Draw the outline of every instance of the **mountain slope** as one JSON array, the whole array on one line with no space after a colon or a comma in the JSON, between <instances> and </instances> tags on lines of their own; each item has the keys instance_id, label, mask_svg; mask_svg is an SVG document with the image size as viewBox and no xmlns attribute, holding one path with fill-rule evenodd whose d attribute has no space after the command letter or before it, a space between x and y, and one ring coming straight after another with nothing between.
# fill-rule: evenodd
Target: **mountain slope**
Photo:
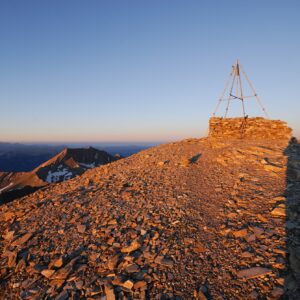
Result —
<instances>
[{"instance_id":1,"label":"mountain slope","mask_svg":"<svg viewBox=\"0 0 300 300\"><path fill-rule=\"evenodd\" d=\"M83 173L88 169L111 162L117 159L117 157L111 156L107 152L98 150L91 147L89 148L83 148L73 149L67 148L46 162L29 172L7 173L0 173L0 200L8 201L28 194L36 190L49 184L68 180Z\"/></svg>"},{"instance_id":2,"label":"mountain slope","mask_svg":"<svg viewBox=\"0 0 300 300\"><path fill-rule=\"evenodd\" d=\"M263 298L278 299L284 292L284 286L289 289L285 293L292 299L297 299L297 284L289 271L290 266L286 257L288 241L292 236L286 229L285 217L287 182L286 174L290 148L287 141L239 140L224 141L211 139L193 139L159 146L143 151L128 158L90 170L71 180L44 188L31 195L1 206L1 216L5 222L1 222L1 293L11 300L18 295L25 297L67 299L68 297L98 299L105 295L107 299L194 299L250 299Z\"/></svg>"},{"instance_id":3,"label":"mountain slope","mask_svg":"<svg viewBox=\"0 0 300 300\"><path fill-rule=\"evenodd\" d=\"M82 174L85 170L114 161L117 158L108 154L107 152L98 150L94 148L90 147L87 149L82 148L74 149L66 148L60 153L48 161L44 163L32 171L41 179L49 183L55 182L59 182L67 180L74 177L74 176Z\"/></svg>"}]
</instances>

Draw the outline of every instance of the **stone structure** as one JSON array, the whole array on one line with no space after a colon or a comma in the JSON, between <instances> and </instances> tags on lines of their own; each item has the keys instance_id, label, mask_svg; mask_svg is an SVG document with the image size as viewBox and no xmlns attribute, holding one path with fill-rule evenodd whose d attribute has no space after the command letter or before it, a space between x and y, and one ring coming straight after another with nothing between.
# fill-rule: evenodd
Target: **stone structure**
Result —
<instances>
[{"instance_id":1,"label":"stone structure","mask_svg":"<svg viewBox=\"0 0 300 300\"><path fill-rule=\"evenodd\" d=\"M209 137L218 138L222 138L239 139L243 138L250 139L290 139L292 131L287 125L287 123L280 120L271 120L260 117L252 118L226 118L212 117L209 122Z\"/></svg>"}]
</instances>

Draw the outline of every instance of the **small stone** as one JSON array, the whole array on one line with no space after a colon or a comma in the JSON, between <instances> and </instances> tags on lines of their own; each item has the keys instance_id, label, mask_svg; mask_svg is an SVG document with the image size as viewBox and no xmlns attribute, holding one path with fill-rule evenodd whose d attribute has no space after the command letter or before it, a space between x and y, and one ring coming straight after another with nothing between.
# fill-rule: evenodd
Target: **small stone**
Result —
<instances>
[{"instance_id":1,"label":"small stone","mask_svg":"<svg viewBox=\"0 0 300 300\"><path fill-rule=\"evenodd\" d=\"M6 212L1 214L3 215L1 216L5 222L7 222L11 220L15 215L14 213L10 212Z\"/></svg>"},{"instance_id":2,"label":"small stone","mask_svg":"<svg viewBox=\"0 0 300 300\"><path fill-rule=\"evenodd\" d=\"M206 251L206 249L202 243L198 242L197 242L194 248L194 251L198 253L202 253Z\"/></svg>"},{"instance_id":3,"label":"small stone","mask_svg":"<svg viewBox=\"0 0 300 300\"><path fill-rule=\"evenodd\" d=\"M42 271L41 274L45 277L49 279L50 277L51 279L51 277L55 272L55 270L46 269Z\"/></svg>"},{"instance_id":4,"label":"small stone","mask_svg":"<svg viewBox=\"0 0 300 300\"><path fill-rule=\"evenodd\" d=\"M55 300L65 300L69 299L69 295L67 291L66 290L62 291L59 295L56 296Z\"/></svg>"},{"instance_id":5,"label":"small stone","mask_svg":"<svg viewBox=\"0 0 300 300\"><path fill-rule=\"evenodd\" d=\"M280 166L278 166L267 164L265 166L264 164L264 169L267 171L275 172L276 173L282 170L282 167Z\"/></svg>"},{"instance_id":6,"label":"small stone","mask_svg":"<svg viewBox=\"0 0 300 300\"><path fill-rule=\"evenodd\" d=\"M123 247L121 250L122 253L129 253L134 251L140 248L141 247L140 243L136 241L132 241L132 243L127 247Z\"/></svg>"},{"instance_id":7,"label":"small stone","mask_svg":"<svg viewBox=\"0 0 300 300\"><path fill-rule=\"evenodd\" d=\"M207 298L203 292L199 289L198 292L196 289L194 292L194 298L198 300L207 300Z\"/></svg>"},{"instance_id":8,"label":"small stone","mask_svg":"<svg viewBox=\"0 0 300 300\"><path fill-rule=\"evenodd\" d=\"M230 213L225 216L229 219L233 219L238 216L237 215L237 214L232 212Z\"/></svg>"},{"instance_id":9,"label":"small stone","mask_svg":"<svg viewBox=\"0 0 300 300\"><path fill-rule=\"evenodd\" d=\"M148 285L147 284L145 281L139 281L134 284L134 289L139 289L144 287Z\"/></svg>"},{"instance_id":10,"label":"small stone","mask_svg":"<svg viewBox=\"0 0 300 300\"><path fill-rule=\"evenodd\" d=\"M236 238L241 237L246 237L248 233L248 230L247 229L244 229L240 230L231 232L233 233L233 234Z\"/></svg>"},{"instance_id":11,"label":"small stone","mask_svg":"<svg viewBox=\"0 0 300 300\"><path fill-rule=\"evenodd\" d=\"M14 267L16 266L17 252L18 251L13 252L11 251L7 251L3 253L3 256L9 257L8 258L7 266L10 267Z\"/></svg>"},{"instance_id":12,"label":"small stone","mask_svg":"<svg viewBox=\"0 0 300 300\"><path fill-rule=\"evenodd\" d=\"M194 239L192 238L184 238L184 241L185 245L189 245L194 243Z\"/></svg>"},{"instance_id":13,"label":"small stone","mask_svg":"<svg viewBox=\"0 0 300 300\"><path fill-rule=\"evenodd\" d=\"M152 240L157 240L159 237L159 233L156 231L155 230L154 237L153 235Z\"/></svg>"},{"instance_id":14,"label":"small stone","mask_svg":"<svg viewBox=\"0 0 300 300\"><path fill-rule=\"evenodd\" d=\"M114 237L110 237L106 242L107 244L111 246L111 244L112 246L115 240Z\"/></svg>"},{"instance_id":15,"label":"small stone","mask_svg":"<svg viewBox=\"0 0 300 300\"><path fill-rule=\"evenodd\" d=\"M52 277L53 279L64 280L67 278L72 270L72 266L70 265L65 266L64 268L60 269L54 273Z\"/></svg>"},{"instance_id":16,"label":"small stone","mask_svg":"<svg viewBox=\"0 0 300 300\"><path fill-rule=\"evenodd\" d=\"M272 200L272 202L279 202L286 201L286 198L283 196L276 196L278 197L274 197Z\"/></svg>"},{"instance_id":17,"label":"small stone","mask_svg":"<svg viewBox=\"0 0 300 300\"><path fill-rule=\"evenodd\" d=\"M20 287L21 283L19 282L15 282L17 283L13 283L12 286L13 289L16 288Z\"/></svg>"},{"instance_id":18,"label":"small stone","mask_svg":"<svg viewBox=\"0 0 300 300\"><path fill-rule=\"evenodd\" d=\"M115 296L113 288L110 287L106 285L105 288L106 300L115 300Z\"/></svg>"},{"instance_id":19,"label":"small stone","mask_svg":"<svg viewBox=\"0 0 300 300\"><path fill-rule=\"evenodd\" d=\"M257 217L261 222L267 222L267 219L260 214L258 214Z\"/></svg>"},{"instance_id":20,"label":"small stone","mask_svg":"<svg viewBox=\"0 0 300 300\"><path fill-rule=\"evenodd\" d=\"M271 215L277 217L285 217L286 215L286 213L285 208L279 207L277 207L271 211Z\"/></svg>"},{"instance_id":21,"label":"small stone","mask_svg":"<svg viewBox=\"0 0 300 300\"><path fill-rule=\"evenodd\" d=\"M283 286L285 281L285 279L283 278L277 278L276 280L278 284Z\"/></svg>"},{"instance_id":22,"label":"small stone","mask_svg":"<svg viewBox=\"0 0 300 300\"><path fill-rule=\"evenodd\" d=\"M81 280L76 280L78 281L75 281L76 288L80 290L83 288L84 284L85 283Z\"/></svg>"},{"instance_id":23,"label":"small stone","mask_svg":"<svg viewBox=\"0 0 300 300\"><path fill-rule=\"evenodd\" d=\"M241 257L245 258L249 258L253 256L253 254L249 252L246 251L242 253Z\"/></svg>"},{"instance_id":24,"label":"small stone","mask_svg":"<svg viewBox=\"0 0 300 300\"><path fill-rule=\"evenodd\" d=\"M237 277L243 279L249 279L264 276L268 274L272 273L272 270L267 268L259 267L252 267L254 268L244 269L246 270L241 270L237 272Z\"/></svg>"},{"instance_id":25,"label":"small stone","mask_svg":"<svg viewBox=\"0 0 300 300\"><path fill-rule=\"evenodd\" d=\"M264 230L262 228L258 227L253 227L250 229L254 232L255 236L259 238L264 232Z\"/></svg>"},{"instance_id":26,"label":"small stone","mask_svg":"<svg viewBox=\"0 0 300 300\"><path fill-rule=\"evenodd\" d=\"M146 230L142 229L141 229L140 233L142 234L140 235L144 235L148 232Z\"/></svg>"},{"instance_id":27,"label":"small stone","mask_svg":"<svg viewBox=\"0 0 300 300\"><path fill-rule=\"evenodd\" d=\"M9 231L1 237L3 237L3 239L8 240L12 240L14 235L14 231Z\"/></svg>"},{"instance_id":28,"label":"small stone","mask_svg":"<svg viewBox=\"0 0 300 300\"><path fill-rule=\"evenodd\" d=\"M124 288L131 290L132 289L134 285L132 281L130 280L125 281L122 285Z\"/></svg>"},{"instance_id":29,"label":"small stone","mask_svg":"<svg viewBox=\"0 0 300 300\"><path fill-rule=\"evenodd\" d=\"M163 161L158 162L158 166L163 166L167 164L168 163L170 162L167 160Z\"/></svg>"},{"instance_id":30,"label":"small stone","mask_svg":"<svg viewBox=\"0 0 300 300\"><path fill-rule=\"evenodd\" d=\"M155 259L155 263L157 263L165 266L172 267L174 264L173 260L162 257L164 256L159 256Z\"/></svg>"},{"instance_id":31,"label":"small stone","mask_svg":"<svg viewBox=\"0 0 300 300\"><path fill-rule=\"evenodd\" d=\"M99 253L95 253L93 252L89 254L89 260L93 262L95 262L100 256L100 254Z\"/></svg>"},{"instance_id":32,"label":"small stone","mask_svg":"<svg viewBox=\"0 0 300 300\"><path fill-rule=\"evenodd\" d=\"M60 258L58 259L53 262L53 266L56 268L60 268L63 264L63 258Z\"/></svg>"},{"instance_id":33,"label":"small stone","mask_svg":"<svg viewBox=\"0 0 300 300\"><path fill-rule=\"evenodd\" d=\"M256 240L256 235L255 234L251 234L249 235L245 238L247 242L252 242Z\"/></svg>"},{"instance_id":34,"label":"small stone","mask_svg":"<svg viewBox=\"0 0 300 300\"><path fill-rule=\"evenodd\" d=\"M281 255L284 256L287 254L286 251L287 250L276 248L273 250L273 252Z\"/></svg>"},{"instance_id":35,"label":"small stone","mask_svg":"<svg viewBox=\"0 0 300 300\"><path fill-rule=\"evenodd\" d=\"M19 246L25 243L32 237L32 233L28 233L26 234L25 234L22 236L18 238L14 241L13 240L12 246Z\"/></svg>"},{"instance_id":36,"label":"small stone","mask_svg":"<svg viewBox=\"0 0 300 300\"><path fill-rule=\"evenodd\" d=\"M126 270L126 272L130 273L134 273L139 271L139 267L135 264L130 264L132 265L127 266L125 270Z\"/></svg>"},{"instance_id":37,"label":"small stone","mask_svg":"<svg viewBox=\"0 0 300 300\"><path fill-rule=\"evenodd\" d=\"M188 167L190 164L190 160L187 158L183 158L180 164L182 167Z\"/></svg>"},{"instance_id":38,"label":"small stone","mask_svg":"<svg viewBox=\"0 0 300 300\"><path fill-rule=\"evenodd\" d=\"M113 270L117 265L118 263L119 257L120 256L116 255L115 256L111 258L108 262L108 266L109 270Z\"/></svg>"},{"instance_id":39,"label":"small stone","mask_svg":"<svg viewBox=\"0 0 300 300\"><path fill-rule=\"evenodd\" d=\"M78 226L77 224L77 229L79 233L84 233L86 230L86 225L79 224Z\"/></svg>"},{"instance_id":40,"label":"small stone","mask_svg":"<svg viewBox=\"0 0 300 300\"><path fill-rule=\"evenodd\" d=\"M107 224L108 225L116 225L117 224L117 220L116 219L112 219L108 221Z\"/></svg>"}]
</instances>

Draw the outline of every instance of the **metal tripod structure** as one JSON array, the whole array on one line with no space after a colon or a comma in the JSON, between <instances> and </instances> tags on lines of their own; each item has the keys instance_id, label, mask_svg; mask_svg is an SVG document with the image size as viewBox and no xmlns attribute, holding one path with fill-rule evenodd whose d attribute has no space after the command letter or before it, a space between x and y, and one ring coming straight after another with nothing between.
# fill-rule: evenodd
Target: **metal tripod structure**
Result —
<instances>
[{"instance_id":1,"label":"metal tripod structure","mask_svg":"<svg viewBox=\"0 0 300 300\"><path fill-rule=\"evenodd\" d=\"M228 114L229 107L232 100L240 100L242 105L242 109L243 117L246 118L247 116L245 110L245 100L249 98L256 98L259 105L267 118L269 117L263 105L254 88L252 83L249 79L247 75L238 59L235 64L232 66L232 70L227 81L224 89L219 99L216 107L213 113L214 117L220 106L223 101L227 102L226 107L224 118L226 118ZM243 92L242 75L246 80L252 93L253 94L245 96ZM226 94L226 93L230 85L229 94L230 95Z\"/></svg>"}]
</instances>

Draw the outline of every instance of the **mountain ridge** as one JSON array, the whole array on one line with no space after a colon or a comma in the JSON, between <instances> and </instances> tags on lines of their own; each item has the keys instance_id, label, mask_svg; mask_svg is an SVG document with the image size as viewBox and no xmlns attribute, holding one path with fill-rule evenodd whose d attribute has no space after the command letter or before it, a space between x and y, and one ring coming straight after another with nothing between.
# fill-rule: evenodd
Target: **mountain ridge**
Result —
<instances>
[{"instance_id":1,"label":"mountain ridge","mask_svg":"<svg viewBox=\"0 0 300 300\"><path fill-rule=\"evenodd\" d=\"M92 147L87 148L65 148L59 153L52 158L37 167L31 171L27 172L2 172L0 178L0 199L7 201L23 196L49 184L67 180L83 173L88 169L104 164L109 163L119 158L111 155L104 151L98 150Z\"/></svg>"},{"instance_id":2,"label":"mountain ridge","mask_svg":"<svg viewBox=\"0 0 300 300\"><path fill-rule=\"evenodd\" d=\"M27 172L31 171L43 163L47 161L52 158L59 153L66 147L71 148L85 148L87 143L69 144L66 146L61 145L33 144L9 143L4 142L0 142L0 170L3 172ZM112 156L119 155L123 157L127 157L144 149L149 148L149 145L143 145L141 142L141 145L121 144L117 145L112 143L111 145L102 143L94 143L92 148L105 151L111 154Z\"/></svg>"},{"instance_id":3,"label":"mountain ridge","mask_svg":"<svg viewBox=\"0 0 300 300\"><path fill-rule=\"evenodd\" d=\"M3 286L2 292L12 296L17 295L41 297L105 297L109 299L131 298L144 299L202 299L219 298L236 299L237 294L245 299L254 298L258 296L277 298L284 294L285 279L288 283L290 299L297 299L293 278L284 279L285 267L290 265L285 256L285 208L281 206L285 199L288 156L284 154L289 148L288 140L220 140L205 138L187 140L162 145L145 150L124 159L89 170L82 175L65 182L55 184L26 197L16 200L1 207L1 214L6 221L1 224L1 230L4 234L2 263L8 267L2 269L4 278L8 277ZM25 282L12 290L11 286L17 282Z\"/></svg>"}]
</instances>

